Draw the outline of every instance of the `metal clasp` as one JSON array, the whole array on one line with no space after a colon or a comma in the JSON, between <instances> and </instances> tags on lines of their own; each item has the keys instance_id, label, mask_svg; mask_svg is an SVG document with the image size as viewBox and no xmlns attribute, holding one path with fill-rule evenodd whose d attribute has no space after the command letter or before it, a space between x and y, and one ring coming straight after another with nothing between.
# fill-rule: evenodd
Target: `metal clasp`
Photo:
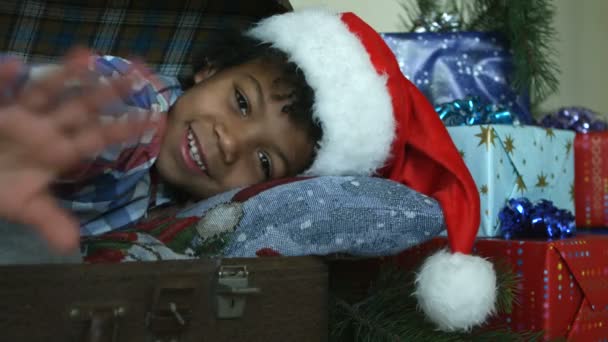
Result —
<instances>
[{"instance_id":1,"label":"metal clasp","mask_svg":"<svg viewBox=\"0 0 608 342\"><path fill-rule=\"evenodd\" d=\"M246 296L258 294L262 291L256 287L249 287L249 273L246 266L238 265L225 265L219 267L218 274L218 278L216 288L216 306L217 310L216 315L218 319L232 319L242 317L243 315L246 303Z\"/></svg>"},{"instance_id":2,"label":"metal clasp","mask_svg":"<svg viewBox=\"0 0 608 342\"><path fill-rule=\"evenodd\" d=\"M74 338L80 341L118 341L119 328L120 322L126 314L126 310L125 306L108 304L103 305L95 304L79 304L71 307L68 312L69 319L73 322Z\"/></svg>"},{"instance_id":3,"label":"metal clasp","mask_svg":"<svg viewBox=\"0 0 608 342\"><path fill-rule=\"evenodd\" d=\"M152 306L145 316L145 323L149 331L156 336L172 336L176 338L186 331L192 318L193 310L193 305L196 305L196 285L186 282L183 284L177 281L173 284L167 284L156 289Z\"/></svg>"}]
</instances>

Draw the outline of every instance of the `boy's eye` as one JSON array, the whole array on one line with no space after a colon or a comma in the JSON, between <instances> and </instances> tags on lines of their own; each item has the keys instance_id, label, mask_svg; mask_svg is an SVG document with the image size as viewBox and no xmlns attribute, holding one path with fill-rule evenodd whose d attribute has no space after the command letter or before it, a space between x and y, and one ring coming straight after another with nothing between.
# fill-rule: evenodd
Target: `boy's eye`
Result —
<instances>
[{"instance_id":1,"label":"boy's eye","mask_svg":"<svg viewBox=\"0 0 608 342\"><path fill-rule=\"evenodd\" d=\"M249 112L249 104L246 97L237 89L235 89L235 97L238 108L241 113L242 116L248 116Z\"/></svg>"},{"instance_id":2,"label":"boy's eye","mask_svg":"<svg viewBox=\"0 0 608 342\"><path fill-rule=\"evenodd\" d=\"M271 175L272 165L271 160L267 153L262 151L258 151L258 156L262 170L264 173L265 179L267 180L271 179Z\"/></svg>"}]
</instances>

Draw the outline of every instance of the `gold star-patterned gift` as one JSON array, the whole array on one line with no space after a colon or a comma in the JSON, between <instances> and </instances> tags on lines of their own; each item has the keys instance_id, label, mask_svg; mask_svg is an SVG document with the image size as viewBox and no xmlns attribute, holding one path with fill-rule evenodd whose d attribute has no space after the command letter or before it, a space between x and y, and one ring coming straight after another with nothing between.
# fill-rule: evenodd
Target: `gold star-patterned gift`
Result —
<instances>
[{"instance_id":1,"label":"gold star-patterned gift","mask_svg":"<svg viewBox=\"0 0 608 342\"><path fill-rule=\"evenodd\" d=\"M574 211L574 204L571 191L574 181L574 159L572 146L575 134L571 131L530 126L496 125L477 125L448 127L448 131L475 180L481 199L481 225L478 236L499 236L499 228L498 213L509 198L526 197L533 201L544 199L552 200L558 208Z\"/></svg>"}]
</instances>

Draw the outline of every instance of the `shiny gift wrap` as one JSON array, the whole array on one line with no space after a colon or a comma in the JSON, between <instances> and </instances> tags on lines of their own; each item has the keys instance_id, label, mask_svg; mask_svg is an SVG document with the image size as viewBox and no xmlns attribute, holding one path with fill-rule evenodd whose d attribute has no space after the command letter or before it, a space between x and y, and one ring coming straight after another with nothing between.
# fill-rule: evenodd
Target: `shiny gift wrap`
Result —
<instances>
[{"instance_id":1,"label":"shiny gift wrap","mask_svg":"<svg viewBox=\"0 0 608 342\"><path fill-rule=\"evenodd\" d=\"M422 33L383 33L383 38L396 56L403 74L421 90L434 106L464 98L469 95L477 96L484 102L503 105L517 116L520 123L527 124L534 122L530 113L528 96L517 92L513 88L510 80L513 67L511 56L502 39L496 34L485 32L426 32Z\"/></svg>"},{"instance_id":2,"label":"shiny gift wrap","mask_svg":"<svg viewBox=\"0 0 608 342\"><path fill-rule=\"evenodd\" d=\"M489 327L504 326L516 331L543 331L543 341L550 341L563 338L568 341L605 341L608 336L608 262L608 235L584 235L580 234L576 237L556 241L526 240L478 239L474 247L474 254L487 258L493 262L506 262L519 277L518 292L512 312L492 318L489 322ZM414 267L430 253L447 245L446 238L436 238L426 243L409 249L397 257L397 263L407 269Z\"/></svg>"},{"instance_id":3,"label":"shiny gift wrap","mask_svg":"<svg viewBox=\"0 0 608 342\"><path fill-rule=\"evenodd\" d=\"M547 127L573 130L579 133L585 133L608 130L608 123L602 120L596 112L584 107L563 107L556 111L556 112L545 115L540 122L543 127Z\"/></svg>"},{"instance_id":4,"label":"shiny gift wrap","mask_svg":"<svg viewBox=\"0 0 608 342\"><path fill-rule=\"evenodd\" d=\"M533 238L556 239L571 237L575 232L574 215L569 211L555 207L551 201L547 200L541 200L536 203L532 203L526 197L509 199L505 207L500 211L499 216L502 237L508 239L521 238Z\"/></svg>"},{"instance_id":5,"label":"shiny gift wrap","mask_svg":"<svg viewBox=\"0 0 608 342\"><path fill-rule=\"evenodd\" d=\"M479 190L481 202L481 224L478 236L491 237L500 236L500 223L498 215L509 199L525 197L534 202L543 199L550 199L557 208L574 212L573 190L574 186L574 150L573 141L576 134L572 131L542 128L533 126L490 125L447 127L449 134L460 152L474 179Z\"/></svg>"},{"instance_id":6,"label":"shiny gift wrap","mask_svg":"<svg viewBox=\"0 0 608 342\"><path fill-rule=\"evenodd\" d=\"M575 187L576 223L578 227L600 228L604 229L608 228L608 131L601 132L592 132L585 134L577 134L574 145L575 153Z\"/></svg>"},{"instance_id":7,"label":"shiny gift wrap","mask_svg":"<svg viewBox=\"0 0 608 342\"><path fill-rule=\"evenodd\" d=\"M469 96L463 99L454 101L436 106L435 109L443 123L447 126L475 125L486 124L519 124L519 121L515 115L500 105L489 104L485 104L481 102L478 96Z\"/></svg>"}]
</instances>

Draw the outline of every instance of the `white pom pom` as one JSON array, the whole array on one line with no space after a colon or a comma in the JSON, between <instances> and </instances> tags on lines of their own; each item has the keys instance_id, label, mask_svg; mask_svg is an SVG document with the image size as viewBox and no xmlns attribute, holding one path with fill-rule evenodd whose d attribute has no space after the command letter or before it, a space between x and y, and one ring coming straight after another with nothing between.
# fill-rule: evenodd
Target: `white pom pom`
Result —
<instances>
[{"instance_id":1,"label":"white pom pom","mask_svg":"<svg viewBox=\"0 0 608 342\"><path fill-rule=\"evenodd\" d=\"M438 325L439 329L446 331L469 330L474 326L484 323L489 316L494 312L496 295L496 275L492 263L480 257L458 253L452 253L442 250L428 258L424 263L420 272L417 276L415 295L421 308L430 319Z\"/></svg>"}]
</instances>

